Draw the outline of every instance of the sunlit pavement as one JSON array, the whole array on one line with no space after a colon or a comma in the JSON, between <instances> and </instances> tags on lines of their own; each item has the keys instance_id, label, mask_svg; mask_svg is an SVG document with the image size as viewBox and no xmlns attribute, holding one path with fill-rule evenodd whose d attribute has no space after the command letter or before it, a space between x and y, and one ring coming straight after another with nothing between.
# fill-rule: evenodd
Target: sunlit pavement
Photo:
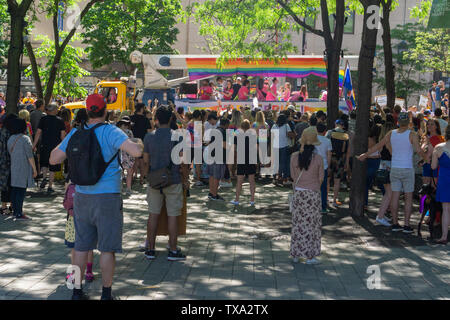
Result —
<instances>
[{"instance_id":1,"label":"sunlit pavement","mask_svg":"<svg viewBox=\"0 0 450 320\"><path fill-rule=\"evenodd\" d=\"M381 198L372 192L370 212L365 217L354 220L345 205L339 210L332 209L323 219L323 230L321 264L313 266L300 262L294 265L289 256L290 236L290 216L287 203L289 188L279 188L268 182L258 184L255 208L249 206L249 185L245 184L240 207L235 207L227 202L234 199L234 188L223 189L219 193L228 201L220 203L208 201L206 188L192 188L188 204L188 235L179 238L179 245L188 256L185 262L167 262L167 237L157 237L157 259L148 261L139 250L139 245L145 240L147 213L145 190L136 184L135 193L124 201L124 215L123 254L118 254L113 292L120 300L131 299L450 299L450 247L433 245L417 237L417 205L412 220L415 234L391 233L388 228L375 224L375 216ZM0 299L70 299L71 293L65 283L66 270L70 262L70 251L64 246L64 237L66 213L62 205L63 195L62 186L57 186L57 196L49 197L32 190L25 200L24 211L34 220L17 222L3 216L0 220ZM86 292L94 299L99 299L101 292L101 278L97 254L94 265L95 282L85 285ZM380 287L376 288L377 267L381 276ZM424 227L423 236L429 236Z\"/></svg>"}]
</instances>

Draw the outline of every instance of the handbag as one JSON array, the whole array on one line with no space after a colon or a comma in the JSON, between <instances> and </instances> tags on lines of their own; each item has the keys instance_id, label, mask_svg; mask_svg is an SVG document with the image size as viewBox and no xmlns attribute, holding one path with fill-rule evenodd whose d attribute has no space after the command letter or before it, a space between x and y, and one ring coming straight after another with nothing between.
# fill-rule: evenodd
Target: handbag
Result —
<instances>
[{"instance_id":1,"label":"handbag","mask_svg":"<svg viewBox=\"0 0 450 320\"><path fill-rule=\"evenodd\" d=\"M167 187L173 184L172 179L172 161L169 166L154 171L150 171L148 175L149 184L151 188L156 189L162 189Z\"/></svg>"},{"instance_id":2,"label":"handbag","mask_svg":"<svg viewBox=\"0 0 450 320\"><path fill-rule=\"evenodd\" d=\"M378 169L375 176L375 182L377 185L384 184L388 184L390 181L390 171L385 169Z\"/></svg>"},{"instance_id":3,"label":"handbag","mask_svg":"<svg viewBox=\"0 0 450 320\"><path fill-rule=\"evenodd\" d=\"M293 210L293 202L294 190L288 195L289 210L292 214ZM300 173L298 178L297 179L297 180L293 186L293 189L295 189L295 187L297 184L301 176L302 176L303 170Z\"/></svg>"}]
</instances>

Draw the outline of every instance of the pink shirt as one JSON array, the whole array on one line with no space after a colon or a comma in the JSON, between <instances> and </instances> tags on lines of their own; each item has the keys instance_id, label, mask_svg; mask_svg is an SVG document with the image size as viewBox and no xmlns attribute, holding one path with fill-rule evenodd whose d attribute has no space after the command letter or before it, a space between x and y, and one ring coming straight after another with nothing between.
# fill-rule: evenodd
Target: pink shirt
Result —
<instances>
[{"instance_id":1,"label":"pink shirt","mask_svg":"<svg viewBox=\"0 0 450 320\"><path fill-rule=\"evenodd\" d=\"M311 162L307 171L303 171L302 175L297 184L293 187L299 187L305 189L316 191L320 192L321 182L324 177L324 169L323 160L321 156L317 154L314 154ZM297 180L301 171L298 165L298 160L299 152L292 153L290 166L291 172L291 176L295 184Z\"/></svg>"},{"instance_id":2,"label":"pink shirt","mask_svg":"<svg viewBox=\"0 0 450 320\"><path fill-rule=\"evenodd\" d=\"M241 87L238 93L238 99L241 100L247 100L250 98L248 97L249 89L245 86L241 86Z\"/></svg>"},{"instance_id":3,"label":"pink shirt","mask_svg":"<svg viewBox=\"0 0 450 320\"><path fill-rule=\"evenodd\" d=\"M230 94L232 94L228 97L224 95L223 98L225 100L231 100L231 98L233 94L233 90L232 88L230 89L224 89L224 93Z\"/></svg>"},{"instance_id":4,"label":"pink shirt","mask_svg":"<svg viewBox=\"0 0 450 320\"><path fill-rule=\"evenodd\" d=\"M273 84L267 94L266 99L268 101L277 101L277 89L276 84Z\"/></svg>"},{"instance_id":5,"label":"pink shirt","mask_svg":"<svg viewBox=\"0 0 450 320\"><path fill-rule=\"evenodd\" d=\"M200 88L200 100L210 100L213 92L212 87L208 86L205 86Z\"/></svg>"},{"instance_id":6,"label":"pink shirt","mask_svg":"<svg viewBox=\"0 0 450 320\"><path fill-rule=\"evenodd\" d=\"M291 93L290 90L285 90L282 96L283 101L288 101L290 97Z\"/></svg>"}]
</instances>

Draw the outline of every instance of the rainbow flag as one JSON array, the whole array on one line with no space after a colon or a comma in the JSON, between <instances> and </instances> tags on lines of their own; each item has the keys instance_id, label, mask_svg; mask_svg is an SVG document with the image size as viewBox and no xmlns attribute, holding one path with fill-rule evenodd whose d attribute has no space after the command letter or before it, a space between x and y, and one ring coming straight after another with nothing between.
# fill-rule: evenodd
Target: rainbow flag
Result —
<instances>
[{"instance_id":1,"label":"rainbow flag","mask_svg":"<svg viewBox=\"0 0 450 320\"><path fill-rule=\"evenodd\" d=\"M345 75L345 71L343 70L339 70L339 87L342 87L343 85Z\"/></svg>"},{"instance_id":2,"label":"rainbow flag","mask_svg":"<svg viewBox=\"0 0 450 320\"><path fill-rule=\"evenodd\" d=\"M266 77L281 77L302 78L311 75L315 75L323 78L327 78L326 66L323 58L307 57L289 58L283 59L277 63L273 61L265 59L259 59L251 60L247 62L243 59L237 59L231 60L224 64L222 68L219 68L216 63L216 58L186 58L186 61L189 74L190 80L196 80L212 76L230 77L234 75L242 75Z\"/></svg>"},{"instance_id":3,"label":"rainbow flag","mask_svg":"<svg viewBox=\"0 0 450 320\"><path fill-rule=\"evenodd\" d=\"M348 62L347 60L346 66L344 84L343 83L344 95L345 99L348 106L349 111L352 111L353 109L356 105L355 97L353 89L351 76L350 67Z\"/></svg>"}]
</instances>

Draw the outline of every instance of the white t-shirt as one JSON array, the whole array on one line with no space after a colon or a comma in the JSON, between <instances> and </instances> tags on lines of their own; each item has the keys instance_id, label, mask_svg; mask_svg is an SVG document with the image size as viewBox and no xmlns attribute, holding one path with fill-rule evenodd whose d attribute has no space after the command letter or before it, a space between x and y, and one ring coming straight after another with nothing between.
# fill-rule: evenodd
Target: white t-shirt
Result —
<instances>
[{"instance_id":1,"label":"white t-shirt","mask_svg":"<svg viewBox=\"0 0 450 320\"><path fill-rule=\"evenodd\" d=\"M327 138L327 137L320 135L318 135L318 138L321 143L320 145L314 147L319 155L323 158L324 165L324 169L325 171L328 167L327 155L328 151L332 151L332 145L330 139Z\"/></svg>"},{"instance_id":2,"label":"white t-shirt","mask_svg":"<svg viewBox=\"0 0 450 320\"><path fill-rule=\"evenodd\" d=\"M290 139L287 134L292 131L289 125L287 124L284 125L280 128L275 124L272 129L273 130L277 130L279 133L279 138L274 140L274 147L277 148L284 148L289 146L290 144Z\"/></svg>"}]
</instances>

